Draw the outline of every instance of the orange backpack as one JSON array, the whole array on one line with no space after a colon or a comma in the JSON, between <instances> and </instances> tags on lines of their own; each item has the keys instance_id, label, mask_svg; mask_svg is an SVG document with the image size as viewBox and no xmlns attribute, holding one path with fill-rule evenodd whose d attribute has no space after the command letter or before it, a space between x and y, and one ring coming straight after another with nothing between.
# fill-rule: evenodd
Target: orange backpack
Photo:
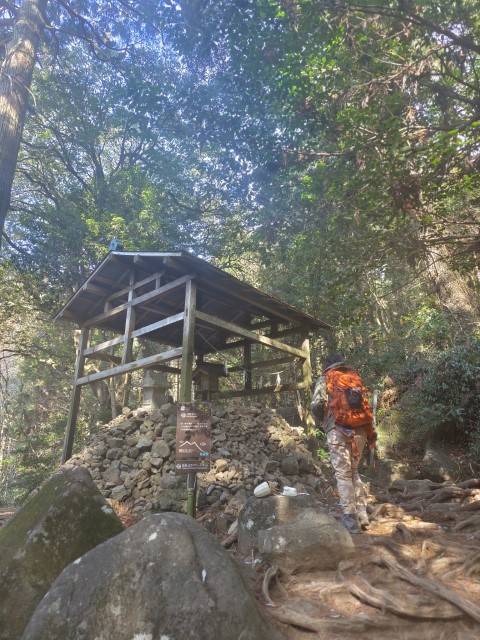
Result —
<instances>
[{"instance_id":1,"label":"orange backpack","mask_svg":"<svg viewBox=\"0 0 480 640\"><path fill-rule=\"evenodd\" d=\"M361 378L354 370L345 368L331 369L325 372L325 377L328 395L328 409L333 415L337 423L343 426L352 428L356 427L373 425L373 411L368 401L365 396L365 390Z\"/></svg>"}]
</instances>

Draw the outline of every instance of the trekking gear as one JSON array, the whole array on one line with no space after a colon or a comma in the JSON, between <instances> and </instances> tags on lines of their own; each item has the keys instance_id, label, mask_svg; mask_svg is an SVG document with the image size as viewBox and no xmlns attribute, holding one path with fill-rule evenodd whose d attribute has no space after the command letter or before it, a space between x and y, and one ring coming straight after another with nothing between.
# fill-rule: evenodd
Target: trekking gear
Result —
<instances>
[{"instance_id":1,"label":"trekking gear","mask_svg":"<svg viewBox=\"0 0 480 640\"><path fill-rule=\"evenodd\" d=\"M352 428L363 426L366 427L370 426L373 432L373 414L371 406L365 396L365 389L362 381L358 373L347 367L343 366L336 369L330 369L325 372L325 376L328 395L328 409L333 415L337 424L347 427Z\"/></svg>"},{"instance_id":2,"label":"trekking gear","mask_svg":"<svg viewBox=\"0 0 480 640\"><path fill-rule=\"evenodd\" d=\"M341 519L341 523L344 528L348 530L350 534L361 533L362 529L357 518L353 515L349 514L343 514Z\"/></svg>"}]
</instances>

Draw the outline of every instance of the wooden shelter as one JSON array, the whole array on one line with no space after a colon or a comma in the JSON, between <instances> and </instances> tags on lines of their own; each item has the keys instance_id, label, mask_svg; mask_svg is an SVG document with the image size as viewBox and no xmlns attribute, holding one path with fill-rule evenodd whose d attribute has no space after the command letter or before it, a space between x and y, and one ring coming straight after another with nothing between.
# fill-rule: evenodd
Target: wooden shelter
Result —
<instances>
[{"instance_id":1,"label":"wooden shelter","mask_svg":"<svg viewBox=\"0 0 480 640\"><path fill-rule=\"evenodd\" d=\"M180 375L179 400L190 401L192 396L192 379L195 356L201 363L208 354L220 354L233 349L242 349L243 364L230 370L244 371L244 388L216 394L220 397L248 396L299 389L310 390L312 382L309 348L309 332L330 330L329 325L245 283L203 260L182 251L166 253L111 251L57 315L55 319L76 323L81 329L76 362L74 383L62 461L71 457L81 389L86 384L143 369L154 369ZM256 388L252 383L252 370L288 362L299 358L302 365L302 382ZM132 345L134 340L146 339L159 345L159 353L138 359L133 358ZM260 361L252 361L252 344L263 345L279 353L281 357ZM87 357L109 361L110 368L87 375L84 369ZM94 327L117 337L94 344L91 338ZM121 354L112 355L113 349Z\"/></svg>"}]
</instances>

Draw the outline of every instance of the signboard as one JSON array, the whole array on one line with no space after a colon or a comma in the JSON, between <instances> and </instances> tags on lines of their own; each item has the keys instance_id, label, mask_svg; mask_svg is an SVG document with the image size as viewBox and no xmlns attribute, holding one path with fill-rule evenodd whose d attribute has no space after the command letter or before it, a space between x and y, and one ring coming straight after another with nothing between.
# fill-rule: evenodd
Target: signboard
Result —
<instances>
[{"instance_id":1,"label":"signboard","mask_svg":"<svg viewBox=\"0 0 480 640\"><path fill-rule=\"evenodd\" d=\"M202 472L208 472L210 468L211 440L211 403L204 401L197 401L193 402L179 402L177 406L176 456L175 469L177 473Z\"/></svg>"}]
</instances>

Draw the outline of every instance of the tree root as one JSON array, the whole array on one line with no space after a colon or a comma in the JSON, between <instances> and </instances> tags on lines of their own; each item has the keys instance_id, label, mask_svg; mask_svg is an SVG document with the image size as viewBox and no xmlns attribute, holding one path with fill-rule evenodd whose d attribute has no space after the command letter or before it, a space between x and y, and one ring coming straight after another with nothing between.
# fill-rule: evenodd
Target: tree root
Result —
<instances>
[{"instance_id":1,"label":"tree root","mask_svg":"<svg viewBox=\"0 0 480 640\"><path fill-rule=\"evenodd\" d=\"M455 578L461 575L463 575L467 577L471 577L476 574L480 574L480 554L479 550L469 554L461 566L446 573L442 578L447 579ZM462 560L458 559L457 564Z\"/></svg>"},{"instance_id":2,"label":"tree root","mask_svg":"<svg viewBox=\"0 0 480 640\"><path fill-rule=\"evenodd\" d=\"M475 529L480 528L480 515L477 514L467 519L460 522L454 527L454 531L457 532L471 527Z\"/></svg>"},{"instance_id":3,"label":"tree root","mask_svg":"<svg viewBox=\"0 0 480 640\"><path fill-rule=\"evenodd\" d=\"M271 598L269 591L270 585L272 581L278 579L279 567L273 564L267 571L263 579L262 586L262 593L264 598L267 605L272 607L276 607L278 606Z\"/></svg>"},{"instance_id":4,"label":"tree root","mask_svg":"<svg viewBox=\"0 0 480 640\"><path fill-rule=\"evenodd\" d=\"M473 619L480 624L480 607L473 603L461 597L454 591L430 579L416 576L405 568L390 559L390 558L380 556L372 559L372 563L388 568L396 575L402 579L429 592L430 593L439 597L454 605Z\"/></svg>"},{"instance_id":5,"label":"tree root","mask_svg":"<svg viewBox=\"0 0 480 640\"><path fill-rule=\"evenodd\" d=\"M221 545L225 548L229 548L232 544L238 540L238 529L221 541Z\"/></svg>"},{"instance_id":6,"label":"tree root","mask_svg":"<svg viewBox=\"0 0 480 640\"><path fill-rule=\"evenodd\" d=\"M411 543L415 542L415 539L413 535L409 529L404 524L400 523L399 522L396 526L396 531L401 534L402 539L406 543Z\"/></svg>"},{"instance_id":7,"label":"tree root","mask_svg":"<svg viewBox=\"0 0 480 640\"><path fill-rule=\"evenodd\" d=\"M384 611L388 611L396 615L414 619L435 620L439 619L444 620L453 620L461 618L463 614L457 607L447 604L443 605L429 605L419 606L411 602L402 601L389 593L373 587L367 581L362 580L366 588L362 589L354 584L349 585L350 593L364 603Z\"/></svg>"},{"instance_id":8,"label":"tree root","mask_svg":"<svg viewBox=\"0 0 480 640\"><path fill-rule=\"evenodd\" d=\"M364 632L376 628L387 628L391 626L391 620L383 617L365 614L357 614L347 618L314 618L303 613L295 609L294 605L285 605L270 612L273 617L282 623L316 632L333 631L340 631L352 633L359 632Z\"/></svg>"}]
</instances>

